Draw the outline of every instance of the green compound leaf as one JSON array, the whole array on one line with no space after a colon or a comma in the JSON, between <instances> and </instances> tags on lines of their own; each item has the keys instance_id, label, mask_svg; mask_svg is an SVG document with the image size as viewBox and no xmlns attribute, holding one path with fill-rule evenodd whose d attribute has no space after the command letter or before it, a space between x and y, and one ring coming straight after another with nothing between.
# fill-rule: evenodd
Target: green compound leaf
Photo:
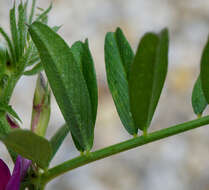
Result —
<instances>
[{"instance_id":1,"label":"green compound leaf","mask_svg":"<svg viewBox=\"0 0 209 190\"><path fill-rule=\"evenodd\" d=\"M15 10L16 12L15 4L14 2L13 8L10 11L10 27L12 38L13 43L15 52L15 56L16 58L17 59L19 58L17 57L16 56L19 56L19 33L17 28L16 19L16 15Z\"/></svg>"},{"instance_id":2,"label":"green compound leaf","mask_svg":"<svg viewBox=\"0 0 209 190\"><path fill-rule=\"evenodd\" d=\"M33 19L35 11L36 1L37 0L32 0L32 3L30 12L29 21L28 20L29 24L32 24Z\"/></svg>"},{"instance_id":3,"label":"green compound leaf","mask_svg":"<svg viewBox=\"0 0 209 190\"><path fill-rule=\"evenodd\" d=\"M34 63L38 63L29 71L29 70L24 73L26 75L31 75L35 74L36 70L38 73L38 69L40 72L42 69L42 64L40 62L40 58L37 50L33 42L31 40L29 43L29 46L25 54L26 55L29 51L29 58L28 56L27 66L30 66L36 64ZM52 27L52 30L56 32L62 27L60 26L56 26Z\"/></svg>"},{"instance_id":4,"label":"green compound leaf","mask_svg":"<svg viewBox=\"0 0 209 190\"><path fill-rule=\"evenodd\" d=\"M106 72L108 84L111 93L118 113L123 124L126 130L132 135L137 134L138 129L135 127L134 123L130 109L129 95L128 84L128 78L129 68L134 56L131 48L128 42L120 29L118 28L115 33L110 32L106 34L105 43L105 56Z\"/></svg>"},{"instance_id":5,"label":"green compound leaf","mask_svg":"<svg viewBox=\"0 0 209 190\"><path fill-rule=\"evenodd\" d=\"M7 56L7 51L6 47L2 44L0 44L0 82L2 78L2 77L5 73L6 66Z\"/></svg>"},{"instance_id":6,"label":"green compound leaf","mask_svg":"<svg viewBox=\"0 0 209 190\"><path fill-rule=\"evenodd\" d=\"M63 126L58 129L58 130L53 136L50 140L50 141L52 148L52 155L51 159L52 159L60 147L63 142L65 138L68 134L70 132L69 128L65 123Z\"/></svg>"},{"instance_id":7,"label":"green compound leaf","mask_svg":"<svg viewBox=\"0 0 209 190\"><path fill-rule=\"evenodd\" d=\"M10 149L24 157L29 159L36 163L42 168L44 169L48 167L51 157L52 153L52 149L50 143L44 138L39 136L32 132L27 130L15 129L14 129L2 138L1 139L5 144Z\"/></svg>"},{"instance_id":8,"label":"green compound leaf","mask_svg":"<svg viewBox=\"0 0 209 190\"><path fill-rule=\"evenodd\" d=\"M29 31L34 42L39 52L41 60L49 82L58 104L60 108L66 122L71 132L84 150L90 150L93 144L94 128L92 117L91 101L86 82L81 69L74 58L71 50L62 38L51 29L47 26L39 22L35 22L29 27Z\"/></svg>"},{"instance_id":9,"label":"green compound leaf","mask_svg":"<svg viewBox=\"0 0 209 190\"><path fill-rule=\"evenodd\" d=\"M133 63L131 67L129 79L129 87L130 99L131 111L134 119L135 125L146 133L147 129L149 126L156 108L163 87L167 72L168 60L168 33L167 29L163 29L158 36L156 33L148 33L144 35L139 44Z\"/></svg>"},{"instance_id":10,"label":"green compound leaf","mask_svg":"<svg viewBox=\"0 0 209 190\"><path fill-rule=\"evenodd\" d=\"M83 73L84 79L85 79L88 90L90 96L92 111L92 120L94 123L95 125L97 112L98 102L98 90L97 85L96 74L94 66L94 64L91 53L89 49L88 40L85 40L85 43L84 43L80 41L76 42L72 45L71 50L76 61L80 66Z\"/></svg>"},{"instance_id":11,"label":"green compound leaf","mask_svg":"<svg viewBox=\"0 0 209 190\"><path fill-rule=\"evenodd\" d=\"M19 55L21 56L23 55L26 42L27 31L26 24L27 20L26 15L26 6L25 8L22 2L21 2L18 7L18 22L19 38Z\"/></svg>"},{"instance_id":12,"label":"green compound leaf","mask_svg":"<svg viewBox=\"0 0 209 190\"><path fill-rule=\"evenodd\" d=\"M4 104L0 102L0 111L7 112L22 123L22 122L18 115L10 105Z\"/></svg>"},{"instance_id":13,"label":"green compound leaf","mask_svg":"<svg viewBox=\"0 0 209 190\"><path fill-rule=\"evenodd\" d=\"M0 111L0 135L4 136L5 135L11 130L11 127L9 125L8 121L7 121L5 112Z\"/></svg>"},{"instance_id":14,"label":"green compound leaf","mask_svg":"<svg viewBox=\"0 0 209 190\"><path fill-rule=\"evenodd\" d=\"M75 138L73 134L71 134L71 136L73 140L74 144L78 151L83 152L86 150L80 145L79 141Z\"/></svg>"},{"instance_id":15,"label":"green compound leaf","mask_svg":"<svg viewBox=\"0 0 209 190\"><path fill-rule=\"evenodd\" d=\"M15 53L14 49L12 45L12 42L8 35L4 30L4 29L0 27L0 33L2 37L3 37L7 44L9 49L9 56L11 59L13 65L15 62L16 56L15 58Z\"/></svg>"},{"instance_id":16,"label":"green compound leaf","mask_svg":"<svg viewBox=\"0 0 209 190\"><path fill-rule=\"evenodd\" d=\"M121 29L119 28L117 28L115 34L115 38L117 42L118 49L120 53L121 58L123 65L124 68L126 72L128 78L129 74L130 66L131 66L134 56L134 54L132 50L130 45L124 35Z\"/></svg>"},{"instance_id":17,"label":"green compound leaf","mask_svg":"<svg viewBox=\"0 0 209 190\"><path fill-rule=\"evenodd\" d=\"M37 64L32 68L33 69L28 70L23 73L24 75L29 76L37 74L43 70L43 66L42 66L41 62Z\"/></svg>"},{"instance_id":18,"label":"green compound leaf","mask_svg":"<svg viewBox=\"0 0 209 190\"><path fill-rule=\"evenodd\" d=\"M51 11L52 7L52 2L49 7L39 15L36 19L36 21L40 21L45 18L46 18L49 12Z\"/></svg>"},{"instance_id":19,"label":"green compound leaf","mask_svg":"<svg viewBox=\"0 0 209 190\"><path fill-rule=\"evenodd\" d=\"M97 111L98 103L98 92L96 76L94 65L94 64L91 53L89 49L88 40L85 40L85 43L78 41L73 44L71 48L74 58L81 69L83 73L84 78L87 86L90 98L91 104L93 127L94 128L96 120ZM77 149L82 152L84 151L83 147L81 146L73 134L72 133L72 138Z\"/></svg>"},{"instance_id":20,"label":"green compound leaf","mask_svg":"<svg viewBox=\"0 0 209 190\"><path fill-rule=\"evenodd\" d=\"M198 116L201 116L207 105L208 104L206 100L203 92L201 83L200 76L199 76L196 81L193 89L192 96L192 105L194 113Z\"/></svg>"},{"instance_id":21,"label":"green compound leaf","mask_svg":"<svg viewBox=\"0 0 209 190\"><path fill-rule=\"evenodd\" d=\"M204 48L201 59L200 74L200 79L202 87L203 92L206 99L207 103L209 102L209 76L208 78L209 74L209 38Z\"/></svg>"}]
</instances>

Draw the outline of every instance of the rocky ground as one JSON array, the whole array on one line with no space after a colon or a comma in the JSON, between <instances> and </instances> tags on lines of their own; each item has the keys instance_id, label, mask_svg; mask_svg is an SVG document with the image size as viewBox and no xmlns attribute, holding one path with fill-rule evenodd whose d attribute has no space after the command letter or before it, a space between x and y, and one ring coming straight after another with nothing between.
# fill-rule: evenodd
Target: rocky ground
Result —
<instances>
[{"instance_id":1,"label":"rocky ground","mask_svg":"<svg viewBox=\"0 0 209 190\"><path fill-rule=\"evenodd\" d=\"M71 44L77 40L83 40L88 37L96 67L99 84L99 100L98 117L95 132L95 142L94 149L96 149L122 141L130 137L123 128L119 119L107 86L104 67L104 55L103 50L105 33L109 31L113 31L119 25L123 30L135 50L140 37L147 31L158 31L164 27L168 27L170 32L170 48L169 59L170 65L167 78L166 85L164 89L153 121L149 131L151 131L166 127L195 118L192 110L191 101L191 94L192 88L199 71L199 63L203 47L207 39L209 22L209 1L181 0L131 0L127 1L123 0L85 0L53 0L54 7L51 13L49 21L51 25L63 25L59 33ZM205 190L209 189L209 151L208 147L209 143L209 130L206 125L205 127L163 140L105 159L75 170L60 177L55 180L48 185L47 189L78 190L82 189L89 190L132 190L136 189L141 190L160 190L164 189L169 190ZM23 77L16 88L11 103L25 123L22 127L29 128L30 122L33 91L36 77ZM75 156L78 154L69 136L53 161L52 166ZM52 100L52 114L49 128L47 136L50 137L56 129L64 122L54 99ZM8 8L11 7L11 0L0 0L0 25L8 29ZM11 163L4 147L0 144L0 154ZM46 8L50 2L49 0L42 1L37 0L39 6Z\"/></svg>"}]
</instances>

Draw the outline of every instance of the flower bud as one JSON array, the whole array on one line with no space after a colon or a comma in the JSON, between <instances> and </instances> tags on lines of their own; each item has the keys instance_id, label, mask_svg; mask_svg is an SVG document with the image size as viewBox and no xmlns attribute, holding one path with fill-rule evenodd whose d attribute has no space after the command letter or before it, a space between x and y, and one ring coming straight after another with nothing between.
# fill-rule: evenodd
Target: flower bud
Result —
<instances>
[{"instance_id":1,"label":"flower bud","mask_svg":"<svg viewBox=\"0 0 209 190\"><path fill-rule=\"evenodd\" d=\"M48 84L47 85L42 74L40 73L37 80L36 85L33 101L33 106L31 124L31 130L38 135L43 136L45 136L46 130L48 126L50 115L50 92Z\"/></svg>"},{"instance_id":2,"label":"flower bud","mask_svg":"<svg viewBox=\"0 0 209 190\"><path fill-rule=\"evenodd\" d=\"M6 117L7 120L11 128L15 129L16 128L20 128L17 122L7 114Z\"/></svg>"}]
</instances>

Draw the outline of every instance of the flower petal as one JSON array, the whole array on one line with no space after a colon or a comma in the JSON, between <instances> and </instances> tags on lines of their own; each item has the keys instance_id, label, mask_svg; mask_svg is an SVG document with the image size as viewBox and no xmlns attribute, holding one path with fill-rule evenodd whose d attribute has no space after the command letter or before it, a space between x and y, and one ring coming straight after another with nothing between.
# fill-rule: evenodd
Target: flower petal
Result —
<instances>
[{"instance_id":1,"label":"flower petal","mask_svg":"<svg viewBox=\"0 0 209 190\"><path fill-rule=\"evenodd\" d=\"M24 178L26 174L28 169L30 166L32 162L32 161L25 158L22 158L22 164L21 175L21 179L23 179Z\"/></svg>"},{"instance_id":2,"label":"flower petal","mask_svg":"<svg viewBox=\"0 0 209 190\"><path fill-rule=\"evenodd\" d=\"M11 177L7 185L5 190L19 190L20 186L21 177L22 161L22 157L20 156L18 156L16 161L14 169Z\"/></svg>"},{"instance_id":3,"label":"flower petal","mask_svg":"<svg viewBox=\"0 0 209 190\"><path fill-rule=\"evenodd\" d=\"M0 190L5 190L5 188L11 176L9 169L5 163L4 164L3 160L0 159Z\"/></svg>"}]
</instances>

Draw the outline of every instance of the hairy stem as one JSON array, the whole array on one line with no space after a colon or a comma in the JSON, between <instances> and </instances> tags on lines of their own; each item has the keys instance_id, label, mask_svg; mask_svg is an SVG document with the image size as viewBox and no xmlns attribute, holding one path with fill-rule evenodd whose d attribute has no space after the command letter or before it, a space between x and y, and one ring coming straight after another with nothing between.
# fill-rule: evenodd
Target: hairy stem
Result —
<instances>
[{"instance_id":1,"label":"hairy stem","mask_svg":"<svg viewBox=\"0 0 209 190\"><path fill-rule=\"evenodd\" d=\"M86 155L82 155L56 166L43 173L40 177L42 179L40 179L42 184L46 184L53 179L65 173L74 169L90 163L110 156L127 150L153 142L164 138L178 134L183 132L203 126L207 124L209 124L209 116L205 116L205 117L200 118L190 121L183 123L167 128L156 131L146 135L147 136L141 136L135 137L129 140L101 149L90 153L90 154Z\"/></svg>"}]
</instances>

